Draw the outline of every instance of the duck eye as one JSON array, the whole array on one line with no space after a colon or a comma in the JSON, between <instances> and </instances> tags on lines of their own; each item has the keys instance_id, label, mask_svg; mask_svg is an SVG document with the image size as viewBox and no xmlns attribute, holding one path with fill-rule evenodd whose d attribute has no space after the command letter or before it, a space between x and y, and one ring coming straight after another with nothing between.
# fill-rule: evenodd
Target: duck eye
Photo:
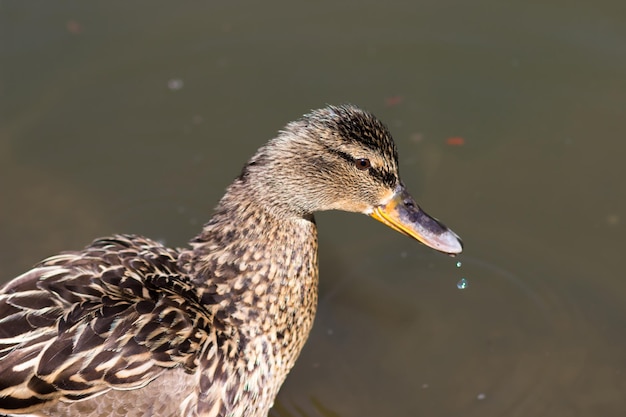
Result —
<instances>
[{"instance_id":1,"label":"duck eye","mask_svg":"<svg viewBox=\"0 0 626 417\"><path fill-rule=\"evenodd\" d=\"M357 158L359 159L355 159L355 163L356 167L360 170L365 170L371 167L371 163L370 163L369 159L365 158Z\"/></svg>"}]
</instances>

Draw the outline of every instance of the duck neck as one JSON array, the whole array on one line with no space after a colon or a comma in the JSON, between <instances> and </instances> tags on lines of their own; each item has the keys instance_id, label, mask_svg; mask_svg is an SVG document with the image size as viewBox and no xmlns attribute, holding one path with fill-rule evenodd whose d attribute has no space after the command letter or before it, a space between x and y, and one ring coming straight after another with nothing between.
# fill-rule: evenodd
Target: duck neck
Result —
<instances>
[{"instance_id":1,"label":"duck neck","mask_svg":"<svg viewBox=\"0 0 626 417\"><path fill-rule=\"evenodd\" d=\"M187 268L199 291L202 300L226 326L230 325L238 329L250 328L249 335L273 333L272 338L284 339L280 343L297 343L301 348L305 340L311 327L317 304L318 271L317 258L317 233L313 215L286 214L285 210L272 210L237 180L229 189L219 204L213 217L200 234L191 243L192 248L187 255Z\"/></svg>"},{"instance_id":2,"label":"duck neck","mask_svg":"<svg viewBox=\"0 0 626 417\"><path fill-rule=\"evenodd\" d=\"M254 407L255 412L267 413L278 390L303 347L312 327L317 305L318 276L317 253L317 233L313 216L285 215L286 210L274 210L236 181L228 190L218 206L213 217L198 236L190 242L192 248L182 252L179 262L194 282L198 297L212 316L209 340L217 341L219 347L217 352L210 348L198 359L205 364L199 381L209 381L209 386L202 388L206 398L223 398L223 386L212 384L216 378L226 378L225 386L234 387L229 393L234 398L252 397L251 402L233 400L232 404L227 404L232 415L242 415L250 413L236 407Z\"/></svg>"}]
</instances>

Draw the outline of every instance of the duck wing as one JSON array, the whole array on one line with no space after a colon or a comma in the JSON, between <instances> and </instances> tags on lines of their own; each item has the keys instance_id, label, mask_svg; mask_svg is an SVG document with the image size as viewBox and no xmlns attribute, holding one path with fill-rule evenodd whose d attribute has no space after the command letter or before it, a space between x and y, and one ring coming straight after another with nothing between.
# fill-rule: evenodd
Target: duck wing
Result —
<instances>
[{"instance_id":1,"label":"duck wing","mask_svg":"<svg viewBox=\"0 0 626 417\"><path fill-rule=\"evenodd\" d=\"M212 324L212 316L200 302L188 276L176 266L179 252L147 239L129 235L119 235L95 241L82 251L65 253L45 260L26 273L10 282L0 290L0 413L28 412L55 401L74 401L97 395L112 389L131 389L145 386L168 368L181 367L191 373L198 365L197 355Z\"/></svg>"}]
</instances>

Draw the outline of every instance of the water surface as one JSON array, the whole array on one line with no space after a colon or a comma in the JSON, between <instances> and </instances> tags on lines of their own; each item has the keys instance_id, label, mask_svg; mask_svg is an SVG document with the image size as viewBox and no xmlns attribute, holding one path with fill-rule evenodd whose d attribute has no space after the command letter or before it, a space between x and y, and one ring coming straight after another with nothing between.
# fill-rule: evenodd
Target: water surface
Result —
<instances>
[{"instance_id":1,"label":"water surface","mask_svg":"<svg viewBox=\"0 0 626 417\"><path fill-rule=\"evenodd\" d=\"M466 249L460 270L450 258L437 254L365 217L341 213L319 214L321 285L319 313L310 341L282 390L272 416L565 416L623 416L626 411L626 283L623 270L625 207L626 14L620 2L402 2L205 2L63 3L3 1L0 5L0 191L0 275L5 282L49 254L82 247L96 237L118 232L139 233L180 246L195 234L246 159L289 120L327 103L353 102L374 112L389 125L399 146L402 177L419 202L463 237ZM466 276L470 286L461 292L455 283Z\"/></svg>"}]
</instances>

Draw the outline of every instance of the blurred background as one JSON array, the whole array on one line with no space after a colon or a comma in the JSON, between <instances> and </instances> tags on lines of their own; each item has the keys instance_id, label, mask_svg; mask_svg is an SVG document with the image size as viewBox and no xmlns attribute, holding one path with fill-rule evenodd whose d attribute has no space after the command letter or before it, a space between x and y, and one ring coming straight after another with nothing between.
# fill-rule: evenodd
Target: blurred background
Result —
<instances>
[{"instance_id":1,"label":"blurred background","mask_svg":"<svg viewBox=\"0 0 626 417\"><path fill-rule=\"evenodd\" d=\"M181 247L201 229L224 190L253 152L289 121L326 104L354 103L373 112L389 126L399 147L402 178L421 205L463 237L466 250L459 258L451 260L363 216L335 212L318 214L321 280L320 303L314 331L272 410L271 417L480 416L623 416L626 412L626 284L623 254L626 204L626 4L618 1L346 1L62 2L0 1L0 282L6 282L46 256L88 244L93 238L119 232L143 234ZM468 279L466 289L456 288L461 277Z\"/></svg>"}]
</instances>

